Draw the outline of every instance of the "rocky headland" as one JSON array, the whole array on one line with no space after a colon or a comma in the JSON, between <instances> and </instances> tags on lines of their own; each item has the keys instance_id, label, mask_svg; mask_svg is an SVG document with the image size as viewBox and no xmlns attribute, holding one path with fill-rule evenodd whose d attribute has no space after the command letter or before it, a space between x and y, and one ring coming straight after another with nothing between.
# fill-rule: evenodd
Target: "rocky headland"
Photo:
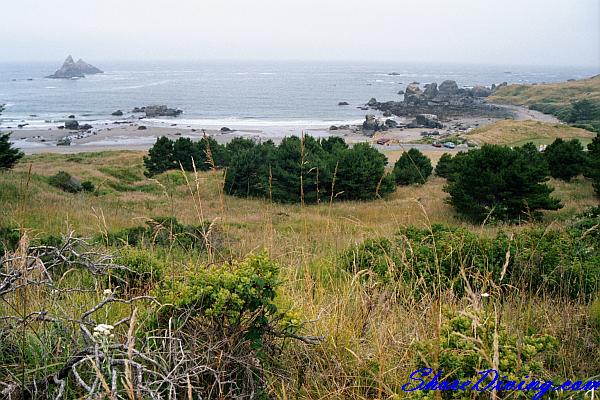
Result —
<instances>
[{"instance_id":1,"label":"rocky headland","mask_svg":"<svg viewBox=\"0 0 600 400\"><path fill-rule=\"evenodd\" d=\"M57 70L54 74L45 77L47 78L56 79L65 79L82 78L88 75L103 73L103 71L96 67L92 65L87 63L80 58L76 63L73 59L71 55L69 55L64 62L61 68Z\"/></svg>"},{"instance_id":2,"label":"rocky headland","mask_svg":"<svg viewBox=\"0 0 600 400\"><path fill-rule=\"evenodd\" d=\"M446 120L453 117L476 117L511 118L510 114L506 109L485 102L485 98L489 96L499 87L505 86L506 83L492 87L476 86L472 88L459 88L456 82L451 80L447 80L438 85L434 82L424 85L422 89L418 83L410 83L405 90L400 92L405 98L401 101L394 101L380 102L373 98L366 104L369 108L381 111L385 114L406 117L415 117L419 115L432 115L441 120Z\"/></svg>"}]
</instances>

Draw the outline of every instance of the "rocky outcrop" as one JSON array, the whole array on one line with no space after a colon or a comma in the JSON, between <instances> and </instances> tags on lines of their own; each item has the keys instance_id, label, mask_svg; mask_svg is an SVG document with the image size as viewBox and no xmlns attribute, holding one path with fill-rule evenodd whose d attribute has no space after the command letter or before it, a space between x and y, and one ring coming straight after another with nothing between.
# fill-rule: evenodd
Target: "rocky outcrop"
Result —
<instances>
[{"instance_id":1,"label":"rocky outcrop","mask_svg":"<svg viewBox=\"0 0 600 400\"><path fill-rule=\"evenodd\" d=\"M71 119L66 121L65 120L64 126L66 129L75 130L79 129L79 125L78 121Z\"/></svg>"},{"instance_id":2,"label":"rocky outcrop","mask_svg":"<svg viewBox=\"0 0 600 400\"><path fill-rule=\"evenodd\" d=\"M113 116L123 116L123 112L122 110L118 110L112 113L110 114Z\"/></svg>"},{"instance_id":3,"label":"rocky outcrop","mask_svg":"<svg viewBox=\"0 0 600 400\"><path fill-rule=\"evenodd\" d=\"M87 75L94 74L102 73L104 72L94 66L87 63L80 59L76 62L74 62L73 57L69 55L64 62L61 68L57 70L54 74L48 76L45 78L58 79L64 79L83 78Z\"/></svg>"},{"instance_id":4,"label":"rocky outcrop","mask_svg":"<svg viewBox=\"0 0 600 400\"><path fill-rule=\"evenodd\" d=\"M344 101L340 101L338 104L338 106L348 106L349 104L348 102Z\"/></svg>"},{"instance_id":5,"label":"rocky outcrop","mask_svg":"<svg viewBox=\"0 0 600 400\"><path fill-rule=\"evenodd\" d=\"M429 115L436 115L442 120L456 116L487 117L503 118L510 117L510 113L496 106L486 104L483 99L492 93L493 89L477 86L472 89L460 88L454 80L447 80L439 84L433 82L425 85L423 91L418 83L414 82L410 84L405 88L403 101L390 101L384 103L369 101L368 106L388 114L390 113L397 116L403 116L415 117L420 114ZM439 123L430 122L421 124L415 122L415 125L437 128Z\"/></svg>"},{"instance_id":6,"label":"rocky outcrop","mask_svg":"<svg viewBox=\"0 0 600 400\"><path fill-rule=\"evenodd\" d=\"M388 131L388 126L380 120L373 115L366 115L365 120L362 125L363 133L368 136L372 136L375 132L382 131Z\"/></svg>"},{"instance_id":7,"label":"rocky outcrop","mask_svg":"<svg viewBox=\"0 0 600 400\"><path fill-rule=\"evenodd\" d=\"M415 119L414 123L419 127L434 129L439 129L443 128L443 124L438 121L438 116L431 114L418 114Z\"/></svg>"},{"instance_id":8,"label":"rocky outcrop","mask_svg":"<svg viewBox=\"0 0 600 400\"><path fill-rule=\"evenodd\" d=\"M165 105L150 105L152 106L139 107L135 107L132 111L132 113L145 113L146 117L152 118L153 117L162 117L160 116L174 117L178 116L184 112L178 109L170 108Z\"/></svg>"}]
</instances>

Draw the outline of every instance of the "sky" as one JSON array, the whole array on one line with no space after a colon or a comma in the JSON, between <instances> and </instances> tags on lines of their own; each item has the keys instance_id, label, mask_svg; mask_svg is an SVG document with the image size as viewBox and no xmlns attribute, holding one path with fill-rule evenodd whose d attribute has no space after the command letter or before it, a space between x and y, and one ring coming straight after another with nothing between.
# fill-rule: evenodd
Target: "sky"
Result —
<instances>
[{"instance_id":1,"label":"sky","mask_svg":"<svg viewBox=\"0 0 600 400\"><path fill-rule=\"evenodd\" d=\"M61 61L69 54L91 62L97 60L263 60L345 61L459 63L520 65L600 66L600 0L143 0L0 0L0 61Z\"/></svg>"}]
</instances>

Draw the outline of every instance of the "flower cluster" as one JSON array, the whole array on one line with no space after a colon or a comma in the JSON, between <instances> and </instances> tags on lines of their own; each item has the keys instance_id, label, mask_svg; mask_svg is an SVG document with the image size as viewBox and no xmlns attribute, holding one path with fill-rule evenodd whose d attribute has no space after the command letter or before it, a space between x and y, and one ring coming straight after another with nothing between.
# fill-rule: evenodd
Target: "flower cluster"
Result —
<instances>
[{"instance_id":1,"label":"flower cluster","mask_svg":"<svg viewBox=\"0 0 600 400\"><path fill-rule=\"evenodd\" d=\"M94 329L94 334L93 332L94 337L106 337L113 338L115 334L111 333L114 328L114 326L113 325L103 324L98 324Z\"/></svg>"}]
</instances>

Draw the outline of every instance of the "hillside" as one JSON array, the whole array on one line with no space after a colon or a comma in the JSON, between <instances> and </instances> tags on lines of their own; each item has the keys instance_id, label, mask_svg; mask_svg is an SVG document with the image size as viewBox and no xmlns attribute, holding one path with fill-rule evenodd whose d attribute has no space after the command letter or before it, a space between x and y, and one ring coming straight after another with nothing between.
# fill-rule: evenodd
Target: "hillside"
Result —
<instances>
[{"instance_id":1,"label":"hillside","mask_svg":"<svg viewBox=\"0 0 600 400\"><path fill-rule=\"evenodd\" d=\"M550 84L524 85L515 84L500 88L487 100L492 103L520 105L527 106L532 109L557 116L561 120L568 123L582 125L593 125L597 130L600 125L600 74L587 79Z\"/></svg>"},{"instance_id":2,"label":"hillside","mask_svg":"<svg viewBox=\"0 0 600 400\"><path fill-rule=\"evenodd\" d=\"M542 144L549 144L557 138L570 139L577 138L585 145L591 141L595 134L587 130L563 124L553 124L530 120L524 121L504 120L493 124L484 126L473 130L464 136L470 141L480 144L499 144L503 145L516 146L531 142L537 145Z\"/></svg>"}]
</instances>

